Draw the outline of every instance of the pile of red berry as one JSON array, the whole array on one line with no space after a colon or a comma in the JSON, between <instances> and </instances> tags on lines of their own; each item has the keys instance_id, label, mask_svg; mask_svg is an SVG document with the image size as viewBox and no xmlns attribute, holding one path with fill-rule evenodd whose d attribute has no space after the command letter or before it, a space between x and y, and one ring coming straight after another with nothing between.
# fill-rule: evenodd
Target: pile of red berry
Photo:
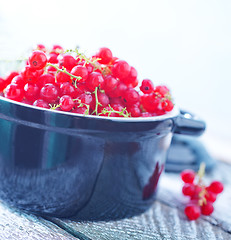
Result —
<instances>
[{"instance_id":1,"label":"pile of red berry","mask_svg":"<svg viewBox=\"0 0 231 240\"><path fill-rule=\"evenodd\" d=\"M195 220L199 218L201 214L206 215L211 215L214 210L213 204L216 200L217 199L217 195L221 193L223 190L223 184L219 181L215 181L211 182L209 186L204 185L202 181L202 177L204 173L204 165L201 165L200 169L197 174L192 170L185 170L181 172L181 177L184 183L184 185L182 189L182 193L190 198L190 202L186 206L184 211L189 220Z\"/></svg>"},{"instance_id":2,"label":"pile of red berry","mask_svg":"<svg viewBox=\"0 0 231 240\"><path fill-rule=\"evenodd\" d=\"M24 68L19 72L12 72L4 79L0 77L0 94L6 98L31 105L44 108L81 114L114 117L145 117L162 115L172 110L174 106L168 87L162 85L154 87L152 81L148 79L144 79L139 86L136 69L130 65L125 61L113 56L111 50L107 48L102 48L93 56L89 58L77 50L65 50L60 46L55 44L49 52L43 45L39 44L29 57Z\"/></svg>"}]
</instances>

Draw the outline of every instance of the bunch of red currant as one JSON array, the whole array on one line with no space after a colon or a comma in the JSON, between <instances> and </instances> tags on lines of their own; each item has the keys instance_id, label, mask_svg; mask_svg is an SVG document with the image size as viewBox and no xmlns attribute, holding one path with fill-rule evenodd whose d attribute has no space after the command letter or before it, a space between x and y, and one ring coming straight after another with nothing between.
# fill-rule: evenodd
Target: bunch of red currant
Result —
<instances>
[{"instance_id":1,"label":"bunch of red currant","mask_svg":"<svg viewBox=\"0 0 231 240\"><path fill-rule=\"evenodd\" d=\"M0 77L0 91L2 96L12 100L44 108L81 114L114 117L145 117L162 115L172 110L174 106L168 87L162 85L154 87L152 81L148 79L144 79L139 87L136 69L130 65L125 61L113 56L110 49L103 47L93 56L88 58L77 49L73 50L64 50L60 45L55 45L49 52L44 45L39 44L29 57L24 68L19 72L12 72L4 79Z\"/></svg>"},{"instance_id":2,"label":"bunch of red currant","mask_svg":"<svg viewBox=\"0 0 231 240\"><path fill-rule=\"evenodd\" d=\"M186 206L184 211L189 220L195 220L199 218L201 214L206 215L211 215L214 210L213 204L216 200L218 194L220 194L223 190L223 184L219 181L215 181L211 182L209 186L204 185L202 181L202 178L204 174L205 165L203 164L202 164L198 172L199 173L196 173L192 170L185 170L181 172L181 179L183 180L184 184L184 185L182 189L182 193L186 196L190 197L190 202Z\"/></svg>"}]
</instances>

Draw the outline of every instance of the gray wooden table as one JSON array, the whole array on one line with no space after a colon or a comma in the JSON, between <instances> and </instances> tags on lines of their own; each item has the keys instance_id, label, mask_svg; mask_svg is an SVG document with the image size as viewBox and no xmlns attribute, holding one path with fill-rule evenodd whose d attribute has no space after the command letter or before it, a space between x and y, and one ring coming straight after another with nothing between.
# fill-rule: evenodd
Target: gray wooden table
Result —
<instances>
[{"instance_id":1,"label":"gray wooden table","mask_svg":"<svg viewBox=\"0 0 231 240\"><path fill-rule=\"evenodd\" d=\"M223 181L225 188L224 192L219 197L215 204L215 210L211 217L202 216L198 221L188 221L183 212L184 203L187 202L187 198L181 195L181 191L182 183L178 174L172 174L166 173L162 176L156 200L151 208L141 215L126 219L116 221L98 222L82 222L52 218L43 218L21 212L16 209L10 208L0 201L0 239L6 240L11 239L40 239L38 240L60 239L64 240L69 239L81 239L79 240L94 239L104 240L109 239L135 239L139 240L146 239L155 239L159 240L168 239L188 239L192 240L197 239L231 239L231 165L223 162L219 162L213 172L207 175L205 180L216 179Z\"/></svg>"}]
</instances>

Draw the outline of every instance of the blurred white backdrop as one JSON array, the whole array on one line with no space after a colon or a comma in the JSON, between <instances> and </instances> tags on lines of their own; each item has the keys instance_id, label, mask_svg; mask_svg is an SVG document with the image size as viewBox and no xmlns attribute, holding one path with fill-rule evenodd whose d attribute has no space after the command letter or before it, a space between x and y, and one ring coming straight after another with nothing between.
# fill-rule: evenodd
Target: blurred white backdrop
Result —
<instances>
[{"instance_id":1,"label":"blurred white backdrop","mask_svg":"<svg viewBox=\"0 0 231 240\"><path fill-rule=\"evenodd\" d=\"M177 104L182 108L197 114L207 122L207 130L202 138L213 153L225 158L231 158L231 103L230 99L231 75L231 1L227 0L196 0L192 1L188 0L143 0L119 0L115 1L103 0L76 0L54 1L0 0L0 59L12 59L20 57L29 49L38 43L42 43L49 47L53 44L59 44L67 48L72 48L77 45L87 53L92 54L100 47L106 46L110 48L114 55L125 60L137 69L140 78L151 78L155 84L166 84L171 90Z\"/></svg>"}]
</instances>

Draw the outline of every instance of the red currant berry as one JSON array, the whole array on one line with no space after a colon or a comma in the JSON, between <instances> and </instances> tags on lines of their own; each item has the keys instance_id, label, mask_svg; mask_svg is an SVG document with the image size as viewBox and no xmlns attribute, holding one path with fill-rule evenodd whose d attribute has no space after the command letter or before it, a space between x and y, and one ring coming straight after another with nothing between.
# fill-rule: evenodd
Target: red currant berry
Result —
<instances>
[{"instance_id":1,"label":"red currant berry","mask_svg":"<svg viewBox=\"0 0 231 240\"><path fill-rule=\"evenodd\" d=\"M193 196L195 193L195 185L194 185L190 183L186 183L186 185L185 183L182 189L182 193L186 196Z\"/></svg>"},{"instance_id":2,"label":"red currant berry","mask_svg":"<svg viewBox=\"0 0 231 240\"><path fill-rule=\"evenodd\" d=\"M132 85L132 87L135 82L136 82L137 78L137 72L135 68L134 67L130 67L130 71L127 77L120 80L123 81L127 86Z\"/></svg>"},{"instance_id":3,"label":"red currant berry","mask_svg":"<svg viewBox=\"0 0 231 240\"><path fill-rule=\"evenodd\" d=\"M206 188L207 191L205 195L206 200L211 202L215 202L217 197L217 194L208 190L208 188Z\"/></svg>"},{"instance_id":4,"label":"red currant berry","mask_svg":"<svg viewBox=\"0 0 231 240\"><path fill-rule=\"evenodd\" d=\"M193 183L193 182L195 178L196 173L192 170L188 169L185 170L181 172L181 177L183 181L183 182L188 183Z\"/></svg>"},{"instance_id":5,"label":"red currant berry","mask_svg":"<svg viewBox=\"0 0 231 240\"><path fill-rule=\"evenodd\" d=\"M70 97L75 98L77 94L76 93L74 86L70 83L68 82L63 82L65 83L61 83L60 88L60 96L67 95L72 96Z\"/></svg>"},{"instance_id":6,"label":"red currant berry","mask_svg":"<svg viewBox=\"0 0 231 240\"><path fill-rule=\"evenodd\" d=\"M126 105L131 106L139 101L139 97L140 97L138 92L134 89L132 88L128 88L124 93L123 98L126 104Z\"/></svg>"},{"instance_id":7,"label":"red currant berry","mask_svg":"<svg viewBox=\"0 0 231 240\"><path fill-rule=\"evenodd\" d=\"M36 82L37 79L41 74L40 70L36 70L27 65L22 71L21 73L22 77L26 80L24 81L32 82Z\"/></svg>"},{"instance_id":8,"label":"red currant berry","mask_svg":"<svg viewBox=\"0 0 231 240\"><path fill-rule=\"evenodd\" d=\"M36 50L40 50L41 51L46 52L46 48L45 45L41 44L37 44L36 49Z\"/></svg>"},{"instance_id":9,"label":"red currant berry","mask_svg":"<svg viewBox=\"0 0 231 240\"><path fill-rule=\"evenodd\" d=\"M58 54L63 53L64 50L62 46L55 44L57 45L53 45L51 53L54 53L58 55Z\"/></svg>"},{"instance_id":10,"label":"red currant berry","mask_svg":"<svg viewBox=\"0 0 231 240\"><path fill-rule=\"evenodd\" d=\"M157 98L155 94L151 93L152 94L145 94L140 97L140 101L143 109L148 112L153 113L156 111L160 103L160 99L158 97Z\"/></svg>"},{"instance_id":11,"label":"red currant berry","mask_svg":"<svg viewBox=\"0 0 231 240\"><path fill-rule=\"evenodd\" d=\"M224 188L222 183L219 181L214 181L209 185L208 189L210 189L208 190L214 193L218 194L222 192Z\"/></svg>"},{"instance_id":12,"label":"red currant berry","mask_svg":"<svg viewBox=\"0 0 231 240\"><path fill-rule=\"evenodd\" d=\"M163 110L167 111L171 111L173 109L174 105L171 100L167 99L165 99L161 104Z\"/></svg>"},{"instance_id":13,"label":"red currant berry","mask_svg":"<svg viewBox=\"0 0 231 240\"><path fill-rule=\"evenodd\" d=\"M76 102L77 105L79 105L79 103L83 103L89 105L90 105L93 99L91 94L84 93L82 94L77 98L78 100Z\"/></svg>"},{"instance_id":14,"label":"red currant berry","mask_svg":"<svg viewBox=\"0 0 231 240\"><path fill-rule=\"evenodd\" d=\"M18 75L14 77L11 82L13 84L15 84L23 88L25 84L26 83L24 79L21 75Z\"/></svg>"},{"instance_id":15,"label":"red currant berry","mask_svg":"<svg viewBox=\"0 0 231 240\"><path fill-rule=\"evenodd\" d=\"M58 88L54 85L49 83L47 84L43 87L42 88L40 91L40 97L44 100L49 103L54 103L56 102L59 95L59 93Z\"/></svg>"},{"instance_id":16,"label":"red currant berry","mask_svg":"<svg viewBox=\"0 0 231 240\"><path fill-rule=\"evenodd\" d=\"M104 79L101 73L96 72L92 72L89 76L86 82L87 86L90 91L94 91L96 87L103 87L104 81Z\"/></svg>"},{"instance_id":17,"label":"red currant berry","mask_svg":"<svg viewBox=\"0 0 231 240\"><path fill-rule=\"evenodd\" d=\"M39 88L36 84L32 83L27 83L24 87L24 94L26 99L30 101L34 101L38 98L39 94Z\"/></svg>"},{"instance_id":18,"label":"red currant berry","mask_svg":"<svg viewBox=\"0 0 231 240\"><path fill-rule=\"evenodd\" d=\"M87 80L88 76L88 71L86 67L80 65L76 65L78 66L73 67L71 71L71 73L72 75L81 77L82 78L76 81L80 82L85 82Z\"/></svg>"},{"instance_id":19,"label":"red currant berry","mask_svg":"<svg viewBox=\"0 0 231 240\"><path fill-rule=\"evenodd\" d=\"M119 81L115 78L109 75L110 76L106 76L105 78L104 85L104 89L106 93L110 96L110 92L113 92L116 88L118 84Z\"/></svg>"},{"instance_id":20,"label":"red currant berry","mask_svg":"<svg viewBox=\"0 0 231 240\"><path fill-rule=\"evenodd\" d=\"M211 215L214 210L213 203L209 201L206 202L206 203L201 206L201 213L204 215Z\"/></svg>"},{"instance_id":21,"label":"red currant berry","mask_svg":"<svg viewBox=\"0 0 231 240\"><path fill-rule=\"evenodd\" d=\"M60 107L63 111L70 111L74 106L74 102L72 98L70 97L72 96L67 95L63 95L60 99L59 101Z\"/></svg>"},{"instance_id":22,"label":"red currant berry","mask_svg":"<svg viewBox=\"0 0 231 240\"><path fill-rule=\"evenodd\" d=\"M1 93L6 86L7 85L5 80L2 78L0 78L0 91Z\"/></svg>"},{"instance_id":23,"label":"red currant berry","mask_svg":"<svg viewBox=\"0 0 231 240\"><path fill-rule=\"evenodd\" d=\"M128 107L127 106L127 110L131 115L131 117L140 117L141 115L141 111L139 107L140 106L133 105Z\"/></svg>"},{"instance_id":24,"label":"red currant berry","mask_svg":"<svg viewBox=\"0 0 231 240\"><path fill-rule=\"evenodd\" d=\"M109 99L107 95L106 94L99 91L98 90L97 95L98 101L100 105L100 108L104 108L105 107L109 104ZM92 97L91 108L94 110L96 106L96 100L95 95L94 93Z\"/></svg>"},{"instance_id":25,"label":"red currant berry","mask_svg":"<svg viewBox=\"0 0 231 240\"><path fill-rule=\"evenodd\" d=\"M58 72L56 76L56 82L59 83L67 82L71 82L71 79L69 75L63 72Z\"/></svg>"},{"instance_id":26,"label":"red currant berry","mask_svg":"<svg viewBox=\"0 0 231 240\"><path fill-rule=\"evenodd\" d=\"M111 106L113 104L118 104L122 106L124 109L125 106L124 101L120 98L122 97L112 97L114 98L110 98L110 102Z\"/></svg>"},{"instance_id":27,"label":"red currant berry","mask_svg":"<svg viewBox=\"0 0 231 240\"><path fill-rule=\"evenodd\" d=\"M190 204L186 206L184 211L189 220L195 220L199 218L201 213L199 206L192 204Z\"/></svg>"},{"instance_id":28,"label":"red currant berry","mask_svg":"<svg viewBox=\"0 0 231 240\"><path fill-rule=\"evenodd\" d=\"M10 84L5 88L4 95L5 97L12 100L18 101L20 102L23 98L24 97L23 94L23 89L19 86L15 84Z\"/></svg>"},{"instance_id":29,"label":"red currant berry","mask_svg":"<svg viewBox=\"0 0 231 240\"><path fill-rule=\"evenodd\" d=\"M51 74L47 73L49 74L44 74L38 77L37 82L36 80L36 84L40 87L38 88L42 88L45 84L50 83L55 84L55 77Z\"/></svg>"},{"instance_id":30,"label":"red currant berry","mask_svg":"<svg viewBox=\"0 0 231 240\"><path fill-rule=\"evenodd\" d=\"M57 64L58 62L58 58L57 54L51 53L48 58L48 62L50 63Z\"/></svg>"},{"instance_id":31,"label":"red currant berry","mask_svg":"<svg viewBox=\"0 0 231 240\"><path fill-rule=\"evenodd\" d=\"M156 86L156 89L155 87L154 91L156 94L157 95L163 97L167 96L165 95L169 93L169 89L165 86L161 85L160 86Z\"/></svg>"},{"instance_id":32,"label":"red currant berry","mask_svg":"<svg viewBox=\"0 0 231 240\"><path fill-rule=\"evenodd\" d=\"M35 106L48 109L50 108L48 103L42 99L38 99L34 101L33 106Z\"/></svg>"},{"instance_id":33,"label":"red currant berry","mask_svg":"<svg viewBox=\"0 0 231 240\"><path fill-rule=\"evenodd\" d=\"M144 94L148 94L153 92L154 90L154 86L151 80L147 79L144 79L142 82L141 87L140 85L140 89Z\"/></svg>"},{"instance_id":34,"label":"red currant berry","mask_svg":"<svg viewBox=\"0 0 231 240\"><path fill-rule=\"evenodd\" d=\"M112 72L114 77L121 79L122 79L126 78L129 74L130 72L130 68L129 64L125 61L121 60L119 60L115 62L112 68Z\"/></svg>"},{"instance_id":35,"label":"red currant berry","mask_svg":"<svg viewBox=\"0 0 231 240\"><path fill-rule=\"evenodd\" d=\"M5 81L6 85L10 84L12 80L15 76L19 75L19 73L14 71L10 73L5 79Z\"/></svg>"},{"instance_id":36,"label":"red currant berry","mask_svg":"<svg viewBox=\"0 0 231 240\"><path fill-rule=\"evenodd\" d=\"M116 88L115 87L114 91L111 91L109 95L109 96L114 98L115 97L119 97L123 96L127 89L128 88L127 85L122 82L118 82L118 84Z\"/></svg>"},{"instance_id":37,"label":"red currant berry","mask_svg":"<svg viewBox=\"0 0 231 240\"><path fill-rule=\"evenodd\" d=\"M84 115L88 113L88 110L87 106L81 106L83 107L78 107L74 108L71 112L73 113L82 114Z\"/></svg>"},{"instance_id":38,"label":"red currant berry","mask_svg":"<svg viewBox=\"0 0 231 240\"><path fill-rule=\"evenodd\" d=\"M46 66L47 62L47 58L45 53L43 51L35 50L37 51L33 51L31 56L30 56L28 60L29 62L30 67L36 70L38 70L42 69Z\"/></svg>"},{"instance_id":39,"label":"red currant berry","mask_svg":"<svg viewBox=\"0 0 231 240\"><path fill-rule=\"evenodd\" d=\"M66 68L67 70L71 70L77 63L76 59L72 56L67 54L65 55L61 55L63 56L59 55L58 59L59 57L59 66L62 70L62 67Z\"/></svg>"},{"instance_id":40,"label":"red currant berry","mask_svg":"<svg viewBox=\"0 0 231 240\"><path fill-rule=\"evenodd\" d=\"M111 62L113 56L111 50L109 48L103 47L102 49L101 47L96 55L97 58L99 58L101 59L97 61L102 64L106 64L110 63L110 60Z\"/></svg>"}]
</instances>

